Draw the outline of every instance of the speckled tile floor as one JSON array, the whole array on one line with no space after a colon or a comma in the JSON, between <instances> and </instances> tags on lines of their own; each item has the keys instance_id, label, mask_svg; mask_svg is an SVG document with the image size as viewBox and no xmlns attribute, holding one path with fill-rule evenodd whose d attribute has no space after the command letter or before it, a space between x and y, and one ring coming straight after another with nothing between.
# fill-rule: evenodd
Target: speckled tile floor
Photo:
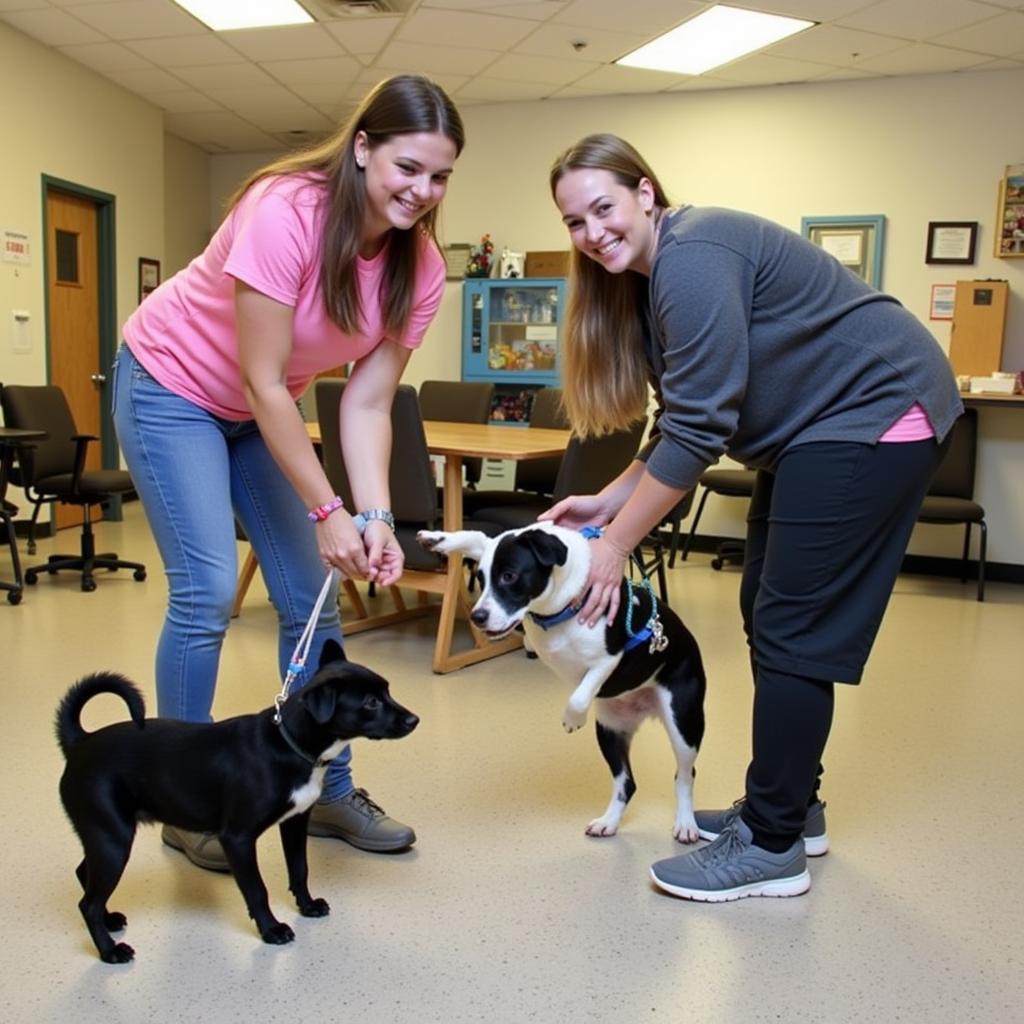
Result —
<instances>
[{"instance_id":1,"label":"speckled tile floor","mask_svg":"<svg viewBox=\"0 0 1024 1024\"><path fill-rule=\"evenodd\" d=\"M58 803L60 755L52 736L52 711L67 686L83 673L109 667L138 679L152 702L151 662L164 599L164 580L139 507L132 505L123 524L100 525L101 544L150 563L150 579L102 578L95 594L82 594L71 577L42 579L17 608L0 601L5 769L0 774L7 848L4 857L6 943L0 950L6 1021L61 1024L337 1020L364 1024L685 1021L747 1024L790 1021L955 1024L1019 1020L1024 943L1017 881L1024 838L1018 779L1024 751L1020 649L1024 588L993 583L982 606L956 581L901 577L862 687L840 689L825 784L833 851L810 865L814 888L806 897L699 906L660 894L648 881L648 864L672 853L672 761L666 738L653 722L640 731L633 758L640 788L616 839L587 839L582 826L604 808L609 781L590 731L567 736L559 724L566 691L543 667L517 653L441 678L430 673L431 619L351 639L348 654L390 677L394 693L422 716L422 726L405 742L356 746L356 781L419 833L417 847L398 857L361 853L335 840L310 840L311 889L333 904L328 919L301 920L290 901L276 833L260 840L262 867L278 916L294 925L298 939L286 948L260 944L231 878L200 871L160 844L156 829L144 828L111 906L126 912L137 961L117 968L99 963L76 908L78 845ZM750 687L736 605L739 574L711 571L703 554L670 572L673 600L702 644L709 675L708 732L698 767L697 803L717 807L739 794L749 748ZM264 707L276 692L273 615L257 582L225 646L218 716ZM121 713L103 698L86 718L90 727ZM71 532L58 538L62 549L78 542Z\"/></svg>"}]
</instances>

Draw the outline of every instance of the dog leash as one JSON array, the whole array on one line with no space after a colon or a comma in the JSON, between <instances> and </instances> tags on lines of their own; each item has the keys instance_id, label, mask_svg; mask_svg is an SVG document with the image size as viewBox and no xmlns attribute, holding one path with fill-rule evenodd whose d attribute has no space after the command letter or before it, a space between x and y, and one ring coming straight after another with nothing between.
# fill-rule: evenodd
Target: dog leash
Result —
<instances>
[{"instance_id":1,"label":"dog leash","mask_svg":"<svg viewBox=\"0 0 1024 1024\"><path fill-rule=\"evenodd\" d=\"M311 645L316 623L337 574L337 569L333 568L328 572L309 618L290 659L281 692L274 698L275 709L274 722L278 725L282 725L281 708L288 697L291 686L295 679L304 669Z\"/></svg>"}]
</instances>

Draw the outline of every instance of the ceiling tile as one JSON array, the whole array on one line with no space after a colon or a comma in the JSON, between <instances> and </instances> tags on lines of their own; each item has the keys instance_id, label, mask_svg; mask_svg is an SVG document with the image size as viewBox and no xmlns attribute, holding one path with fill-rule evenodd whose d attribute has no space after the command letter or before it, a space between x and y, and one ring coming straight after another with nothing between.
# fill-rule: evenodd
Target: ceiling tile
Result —
<instances>
[{"instance_id":1,"label":"ceiling tile","mask_svg":"<svg viewBox=\"0 0 1024 1024\"><path fill-rule=\"evenodd\" d=\"M354 57L337 56L329 58L322 58L307 60L269 60L261 63L262 69L279 81L291 87L301 85L334 85L340 93L343 88L353 81L362 70L362 66Z\"/></svg>"},{"instance_id":2,"label":"ceiling tile","mask_svg":"<svg viewBox=\"0 0 1024 1024\"><path fill-rule=\"evenodd\" d=\"M349 19L327 24L323 27L349 52L358 55L376 55L390 39L401 23L402 18L391 16L381 18Z\"/></svg>"},{"instance_id":3,"label":"ceiling tile","mask_svg":"<svg viewBox=\"0 0 1024 1024\"><path fill-rule=\"evenodd\" d=\"M707 4L680 0L596 0L573 0L556 15L551 21L583 27L625 31L648 36L665 31L705 9Z\"/></svg>"},{"instance_id":4,"label":"ceiling tile","mask_svg":"<svg viewBox=\"0 0 1024 1024\"><path fill-rule=\"evenodd\" d=\"M599 68L574 83L585 88L596 88L609 93L635 93L656 92L677 85L684 76L671 73L616 65L608 65Z\"/></svg>"},{"instance_id":5,"label":"ceiling tile","mask_svg":"<svg viewBox=\"0 0 1024 1024\"><path fill-rule=\"evenodd\" d=\"M518 82L506 80L499 80L478 76L461 88L454 97L456 103L472 100L483 102L531 101L545 98L555 88L549 84L538 82Z\"/></svg>"},{"instance_id":6,"label":"ceiling tile","mask_svg":"<svg viewBox=\"0 0 1024 1024\"><path fill-rule=\"evenodd\" d=\"M224 88L268 85L273 82L269 75L256 65L245 63L243 64L226 64L176 69L176 74L183 80L194 87L203 91L215 88Z\"/></svg>"},{"instance_id":7,"label":"ceiling tile","mask_svg":"<svg viewBox=\"0 0 1024 1024\"><path fill-rule=\"evenodd\" d=\"M405 42L394 41L387 45L375 62L382 69L431 75L452 72L470 75L478 73L493 62L500 52L452 46L426 46Z\"/></svg>"},{"instance_id":8,"label":"ceiling tile","mask_svg":"<svg viewBox=\"0 0 1024 1024\"><path fill-rule=\"evenodd\" d=\"M241 87L214 87L204 90L206 94L225 107L237 112L254 110L264 108L296 108L304 106L304 102L282 85L271 83L265 85Z\"/></svg>"},{"instance_id":9,"label":"ceiling tile","mask_svg":"<svg viewBox=\"0 0 1024 1024\"><path fill-rule=\"evenodd\" d=\"M752 85L771 85L813 80L834 69L831 65L821 64L776 57L765 53L760 53L715 69L725 79Z\"/></svg>"},{"instance_id":10,"label":"ceiling tile","mask_svg":"<svg viewBox=\"0 0 1024 1024\"><path fill-rule=\"evenodd\" d=\"M861 68L883 74L898 73L907 73L910 68L915 73L935 73L965 69L984 62L984 57L976 54L923 43L915 43L886 55L869 58L858 63Z\"/></svg>"},{"instance_id":11,"label":"ceiling tile","mask_svg":"<svg viewBox=\"0 0 1024 1024\"><path fill-rule=\"evenodd\" d=\"M155 3L150 0L120 0L120 2L84 4L73 9L74 16L99 31L114 39L138 39L157 38L166 36L199 35L208 33L209 29L175 4L166 2Z\"/></svg>"},{"instance_id":12,"label":"ceiling tile","mask_svg":"<svg viewBox=\"0 0 1024 1024\"><path fill-rule=\"evenodd\" d=\"M983 23L952 33L933 38L931 42L998 56L1007 56L1024 51L1024 13L1008 12Z\"/></svg>"},{"instance_id":13,"label":"ceiling tile","mask_svg":"<svg viewBox=\"0 0 1024 1024\"><path fill-rule=\"evenodd\" d=\"M768 48L765 52L775 56L839 65L846 65L865 57L881 55L903 47L907 41L882 35L829 25L820 25L780 42Z\"/></svg>"},{"instance_id":14,"label":"ceiling tile","mask_svg":"<svg viewBox=\"0 0 1024 1024\"><path fill-rule=\"evenodd\" d=\"M251 59L257 61L331 57L339 54L341 49L336 39L319 24L299 25L235 31L223 33L223 37L231 46Z\"/></svg>"},{"instance_id":15,"label":"ceiling tile","mask_svg":"<svg viewBox=\"0 0 1024 1024\"><path fill-rule=\"evenodd\" d=\"M126 41L125 46L156 64L167 67L174 67L238 63L244 63L246 58L212 34Z\"/></svg>"},{"instance_id":16,"label":"ceiling tile","mask_svg":"<svg viewBox=\"0 0 1024 1024\"><path fill-rule=\"evenodd\" d=\"M140 94L148 98L150 93L177 91L183 89L183 83L172 74L161 69L151 68L145 69L121 71L117 70L106 72L106 76L129 90Z\"/></svg>"},{"instance_id":17,"label":"ceiling tile","mask_svg":"<svg viewBox=\"0 0 1024 1024\"><path fill-rule=\"evenodd\" d=\"M432 8L440 8L454 10L483 12L513 17L532 19L541 21L546 20L568 5L571 0L554 0L537 0L533 3L514 0L421 0L419 9Z\"/></svg>"},{"instance_id":18,"label":"ceiling tile","mask_svg":"<svg viewBox=\"0 0 1024 1024\"><path fill-rule=\"evenodd\" d=\"M167 111L173 113L192 113L223 110L222 107L209 97L197 91L188 89L166 92L156 92L149 94L149 100Z\"/></svg>"},{"instance_id":19,"label":"ceiling tile","mask_svg":"<svg viewBox=\"0 0 1024 1024\"><path fill-rule=\"evenodd\" d=\"M994 9L972 0L941 0L940 4L932 0L881 0L868 7L837 20L844 26L919 41L933 40L935 36L999 15Z\"/></svg>"},{"instance_id":20,"label":"ceiling tile","mask_svg":"<svg viewBox=\"0 0 1024 1024\"><path fill-rule=\"evenodd\" d=\"M68 57L103 73L114 70L131 70L152 67L150 62L121 44L112 42L73 45L58 48Z\"/></svg>"},{"instance_id":21,"label":"ceiling tile","mask_svg":"<svg viewBox=\"0 0 1024 1024\"><path fill-rule=\"evenodd\" d=\"M522 54L511 54L499 58L487 69L486 77L528 82L539 82L554 85L565 85L578 79L601 66L596 62L575 61L571 62Z\"/></svg>"},{"instance_id":22,"label":"ceiling tile","mask_svg":"<svg viewBox=\"0 0 1024 1024\"><path fill-rule=\"evenodd\" d=\"M528 37L512 48L512 52L552 57L569 61L579 59L594 62L611 62L643 44L649 37L640 34L608 31L594 28L582 29L576 26L549 23L539 27ZM585 46L578 50L572 44L583 42Z\"/></svg>"},{"instance_id":23,"label":"ceiling tile","mask_svg":"<svg viewBox=\"0 0 1024 1024\"><path fill-rule=\"evenodd\" d=\"M13 11L4 13L4 21L24 33L50 46L58 46L108 41L103 35L66 13L51 8L46 10Z\"/></svg>"},{"instance_id":24,"label":"ceiling tile","mask_svg":"<svg viewBox=\"0 0 1024 1024\"><path fill-rule=\"evenodd\" d=\"M447 45L456 40L461 46L476 47L492 50L502 50L515 45L537 28L537 22L463 12L432 10L418 10L404 20L395 36L395 40L432 45Z\"/></svg>"}]
</instances>

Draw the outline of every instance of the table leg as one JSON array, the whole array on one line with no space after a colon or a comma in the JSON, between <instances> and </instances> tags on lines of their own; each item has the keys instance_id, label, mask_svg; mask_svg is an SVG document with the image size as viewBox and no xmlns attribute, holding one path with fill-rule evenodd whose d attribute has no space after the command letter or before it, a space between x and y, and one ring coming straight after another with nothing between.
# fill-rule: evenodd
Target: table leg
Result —
<instances>
[{"instance_id":1,"label":"table leg","mask_svg":"<svg viewBox=\"0 0 1024 1024\"><path fill-rule=\"evenodd\" d=\"M461 554L448 555L446 588L443 595L433 662L433 672L443 674L506 653L522 646L522 639L517 633L500 641L489 641L486 636L469 623L474 642L473 649L456 654L452 653L455 620L457 616L460 597L464 587L463 560ZM444 466L444 529L448 532L458 531L463 525L462 488L462 456L448 454Z\"/></svg>"}]
</instances>

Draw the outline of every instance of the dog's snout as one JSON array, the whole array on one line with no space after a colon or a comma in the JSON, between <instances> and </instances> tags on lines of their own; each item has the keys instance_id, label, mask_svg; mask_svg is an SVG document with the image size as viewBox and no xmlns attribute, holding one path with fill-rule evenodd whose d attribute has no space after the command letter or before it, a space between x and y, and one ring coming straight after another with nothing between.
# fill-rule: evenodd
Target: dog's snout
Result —
<instances>
[{"instance_id":1,"label":"dog's snout","mask_svg":"<svg viewBox=\"0 0 1024 1024\"><path fill-rule=\"evenodd\" d=\"M478 626L484 626L487 622L489 615L488 610L478 607L473 609L470 615L470 618L473 623Z\"/></svg>"},{"instance_id":2,"label":"dog's snout","mask_svg":"<svg viewBox=\"0 0 1024 1024\"><path fill-rule=\"evenodd\" d=\"M414 730L419 723L419 719L418 716L412 713L407 713L403 719L403 725L408 733Z\"/></svg>"}]
</instances>

